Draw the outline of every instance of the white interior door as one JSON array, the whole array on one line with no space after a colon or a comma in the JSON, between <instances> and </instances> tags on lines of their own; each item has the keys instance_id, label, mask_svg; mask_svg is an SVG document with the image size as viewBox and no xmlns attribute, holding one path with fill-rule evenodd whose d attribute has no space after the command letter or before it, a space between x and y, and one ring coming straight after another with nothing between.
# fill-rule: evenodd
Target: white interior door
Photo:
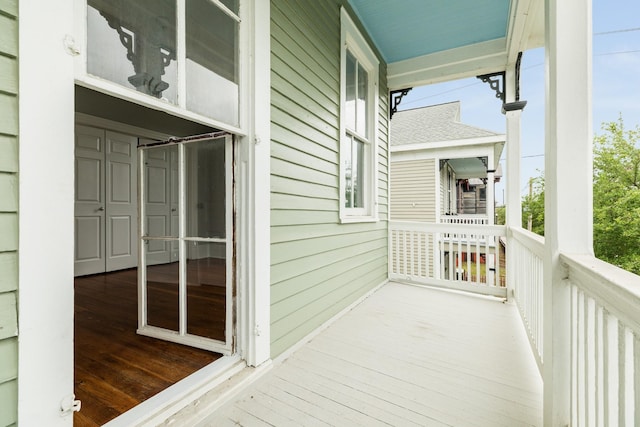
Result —
<instances>
[{"instance_id":1,"label":"white interior door","mask_svg":"<svg viewBox=\"0 0 640 427\"><path fill-rule=\"evenodd\" d=\"M137 138L131 136L109 131L105 132L106 151L105 155L106 177L105 181L106 217L106 271L111 271L128 268L132 268L137 266L137 176Z\"/></svg>"},{"instance_id":2,"label":"white interior door","mask_svg":"<svg viewBox=\"0 0 640 427\"><path fill-rule=\"evenodd\" d=\"M75 203L75 276L85 275L136 267L138 255L137 234L137 138L131 136L93 127L77 125L76 132Z\"/></svg>"},{"instance_id":3,"label":"white interior door","mask_svg":"<svg viewBox=\"0 0 640 427\"><path fill-rule=\"evenodd\" d=\"M148 151L144 159L144 174L143 178L144 194L144 209L145 213L144 220L145 234L150 237L157 237L162 239L153 239L145 240L145 254L147 265L164 264L177 261L178 250L177 245L178 232L177 215L177 189L178 183L177 174L173 166L177 169L177 146L162 146ZM141 140L141 145L153 141ZM175 241L167 240L173 236ZM171 255L175 252L175 256Z\"/></svg>"},{"instance_id":4,"label":"white interior door","mask_svg":"<svg viewBox=\"0 0 640 427\"><path fill-rule=\"evenodd\" d=\"M105 272L105 187L104 183L105 143L103 130L85 126L76 126L75 169L75 276Z\"/></svg>"}]
</instances>

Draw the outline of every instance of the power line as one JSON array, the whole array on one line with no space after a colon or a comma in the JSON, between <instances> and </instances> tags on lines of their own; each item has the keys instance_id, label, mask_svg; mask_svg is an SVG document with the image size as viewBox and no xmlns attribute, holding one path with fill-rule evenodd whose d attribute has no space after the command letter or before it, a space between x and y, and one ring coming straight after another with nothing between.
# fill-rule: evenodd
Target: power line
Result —
<instances>
[{"instance_id":1,"label":"power line","mask_svg":"<svg viewBox=\"0 0 640 427\"><path fill-rule=\"evenodd\" d=\"M604 56L622 54L636 53L640 52L640 50L629 50L631 51L626 51L610 52L606 53L594 54L594 56Z\"/></svg>"},{"instance_id":2,"label":"power line","mask_svg":"<svg viewBox=\"0 0 640 427\"><path fill-rule=\"evenodd\" d=\"M627 32L640 31L640 27L635 28L622 29L593 33L593 36L607 35Z\"/></svg>"}]
</instances>

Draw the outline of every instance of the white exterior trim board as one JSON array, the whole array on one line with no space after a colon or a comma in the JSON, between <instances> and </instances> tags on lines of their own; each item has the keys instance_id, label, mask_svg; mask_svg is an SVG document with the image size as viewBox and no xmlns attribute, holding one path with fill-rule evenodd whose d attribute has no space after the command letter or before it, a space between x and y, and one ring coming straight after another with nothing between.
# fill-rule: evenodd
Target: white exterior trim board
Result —
<instances>
[{"instance_id":1,"label":"white exterior trim board","mask_svg":"<svg viewBox=\"0 0 640 427\"><path fill-rule=\"evenodd\" d=\"M390 91L403 88L412 87L441 82L504 70L507 64L506 45L506 38L501 38L471 45L388 64L388 86Z\"/></svg>"},{"instance_id":2,"label":"white exterior trim board","mask_svg":"<svg viewBox=\"0 0 640 427\"><path fill-rule=\"evenodd\" d=\"M431 150L431 151L449 148L453 148L477 145L481 145L501 143L505 143L506 139L506 135L500 133L499 135L464 139L418 143L412 144L394 145L390 146L390 151L393 152L413 151L424 150Z\"/></svg>"}]
</instances>

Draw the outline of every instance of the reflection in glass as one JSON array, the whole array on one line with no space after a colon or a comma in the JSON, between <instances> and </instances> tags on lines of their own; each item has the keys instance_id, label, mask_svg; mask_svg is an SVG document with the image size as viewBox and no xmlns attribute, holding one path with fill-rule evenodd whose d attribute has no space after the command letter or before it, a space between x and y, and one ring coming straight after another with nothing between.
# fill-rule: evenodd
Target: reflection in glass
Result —
<instances>
[{"instance_id":1,"label":"reflection in glass","mask_svg":"<svg viewBox=\"0 0 640 427\"><path fill-rule=\"evenodd\" d=\"M169 145L150 148L143 150L144 162L145 209L145 236L156 237L178 237L178 145ZM159 245L164 243L155 241L149 244L156 250L160 250Z\"/></svg>"},{"instance_id":2,"label":"reflection in glass","mask_svg":"<svg viewBox=\"0 0 640 427\"><path fill-rule=\"evenodd\" d=\"M364 208L364 166L365 144L350 135L346 135L342 142L341 153L345 175L345 207L350 208Z\"/></svg>"},{"instance_id":3,"label":"reflection in glass","mask_svg":"<svg viewBox=\"0 0 640 427\"><path fill-rule=\"evenodd\" d=\"M349 129L355 131L356 127L356 76L357 64L356 60L349 50L346 51L346 68L345 83L346 87L345 112L346 123L345 126Z\"/></svg>"},{"instance_id":4,"label":"reflection in glass","mask_svg":"<svg viewBox=\"0 0 640 427\"><path fill-rule=\"evenodd\" d=\"M367 118L367 101L368 95L367 91L368 87L368 77L366 72L362 66L358 63L358 81L357 100L356 123L356 130L360 135L367 136L367 128L366 124Z\"/></svg>"},{"instance_id":5,"label":"reflection in glass","mask_svg":"<svg viewBox=\"0 0 640 427\"><path fill-rule=\"evenodd\" d=\"M353 165L352 169L353 197L353 207L358 208L364 207L364 144L360 141L353 139L354 148Z\"/></svg>"},{"instance_id":6,"label":"reflection in glass","mask_svg":"<svg viewBox=\"0 0 640 427\"><path fill-rule=\"evenodd\" d=\"M186 4L186 80L187 88L186 101L188 109L212 118L234 125L238 125L238 22L225 13L209 0L189 0ZM233 10L237 10L237 2L228 0L225 4Z\"/></svg>"},{"instance_id":7,"label":"reflection in glass","mask_svg":"<svg viewBox=\"0 0 640 427\"><path fill-rule=\"evenodd\" d=\"M133 2L117 2L106 0L88 0L87 21L87 72L126 87L133 87L138 91L173 103L177 102L176 28L176 5L174 0L137 0Z\"/></svg>"},{"instance_id":8,"label":"reflection in glass","mask_svg":"<svg viewBox=\"0 0 640 427\"><path fill-rule=\"evenodd\" d=\"M224 340L225 323L226 279L226 243L188 241L187 246L188 255L187 268L187 333L219 340Z\"/></svg>"},{"instance_id":9,"label":"reflection in glass","mask_svg":"<svg viewBox=\"0 0 640 427\"><path fill-rule=\"evenodd\" d=\"M224 139L216 139L189 143L185 145L186 170L187 175L186 179L188 184L186 213L187 219L187 235L191 237L214 238L225 238L226 234L225 208L226 198L225 157L225 146Z\"/></svg>"},{"instance_id":10,"label":"reflection in glass","mask_svg":"<svg viewBox=\"0 0 640 427\"><path fill-rule=\"evenodd\" d=\"M346 135L342 140L342 145L340 153L343 165L343 169L345 174L345 207L349 208L353 207L352 196L352 176L353 172L352 147L352 138L350 135Z\"/></svg>"},{"instance_id":11,"label":"reflection in glass","mask_svg":"<svg viewBox=\"0 0 640 427\"><path fill-rule=\"evenodd\" d=\"M154 326L175 331L179 331L179 263L167 260L163 263L159 263L151 256L147 253L146 277L147 301L147 325Z\"/></svg>"},{"instance_id":12,"label":"reflection in glass","mask_svg":"<svg viewBox=\"0 0 640 427\"><path fill-rule=\"evenodd\" d=\"M222 3L229 9L237 15L238 13L238 0L221 0Z\"/></svg>"}]
</instances>

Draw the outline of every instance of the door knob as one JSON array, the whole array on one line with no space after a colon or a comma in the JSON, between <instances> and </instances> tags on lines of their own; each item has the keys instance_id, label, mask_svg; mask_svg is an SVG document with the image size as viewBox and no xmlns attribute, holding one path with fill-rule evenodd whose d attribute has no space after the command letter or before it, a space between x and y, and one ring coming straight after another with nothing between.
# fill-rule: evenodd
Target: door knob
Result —
<instances>
[{"instance_id":1,"label":"door knob","mask_svg":"<svg viewBox=\"0 0 640 427\"><path fill-rule=\"evenodd\" d=\"M100 211L104 211L106 209L104 207L100 207L96 210Z\"/></svg>"}]
</instances>

